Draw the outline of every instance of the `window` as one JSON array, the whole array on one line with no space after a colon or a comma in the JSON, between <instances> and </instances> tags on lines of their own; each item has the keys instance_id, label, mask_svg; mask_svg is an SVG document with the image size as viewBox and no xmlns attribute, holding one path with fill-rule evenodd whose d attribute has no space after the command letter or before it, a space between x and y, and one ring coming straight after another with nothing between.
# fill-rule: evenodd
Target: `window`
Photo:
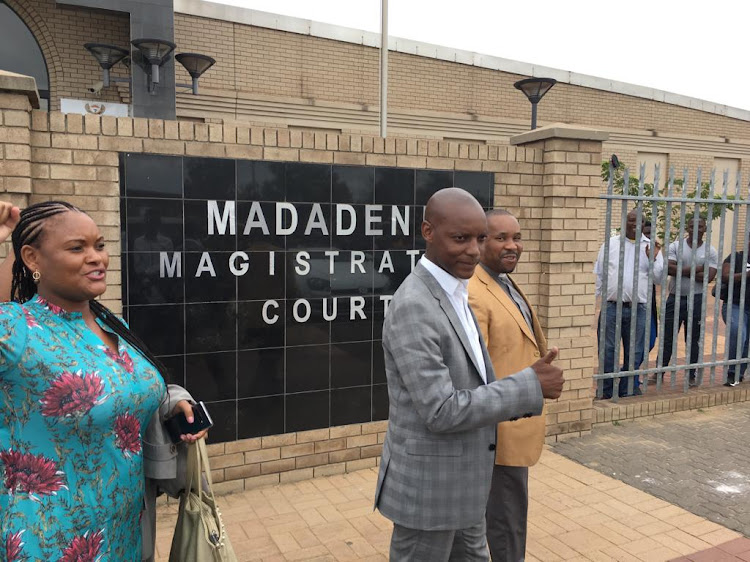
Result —
<instances>
[{"instance_id":1,"label":"window","mask_svg":"<svg viewBox=\"0 0 750 562\"><path fill-rule=\"evenodd\" d=\"M35 77L40 99L41 109L49 110L49 78L46 63L42 52L32 33L21 19L10 7L0 0L0 69Z\"/></svg>"}]
</instances>

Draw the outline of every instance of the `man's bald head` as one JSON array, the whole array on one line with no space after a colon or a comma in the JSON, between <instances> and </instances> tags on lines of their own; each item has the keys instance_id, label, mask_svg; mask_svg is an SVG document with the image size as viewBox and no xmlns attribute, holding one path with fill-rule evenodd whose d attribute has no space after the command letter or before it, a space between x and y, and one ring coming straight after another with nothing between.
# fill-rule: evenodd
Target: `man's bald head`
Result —
<instances>
[{"instance_id":1,"label":"man's bald head","mask_svg":"<svg viewBox=\"0 0 750 562\"><path fill-rule=\"evenodd\" d=\"M425 257L455 277L466 279L470 278L479 259L481 248L487 236L487 222L483 208L473 196L466 191L459 188L451 187L436 192L427 202L422 227L422 233L427 245Z\"/></svg>"},{"instance_id":2,"label":"man's bald head","mask_svg":"<svg viewBox=\"0 0 750 562\"><path fill-rule=\"evenodd\" d=\"M425 208L424 219L434 224L437 223L454 212L457 206L465 206L476 209L480 212L484 212L481 206L474 196L461 188L453 187L449 187L438 191L430 197Z\"/></svg>"}]
</instances>

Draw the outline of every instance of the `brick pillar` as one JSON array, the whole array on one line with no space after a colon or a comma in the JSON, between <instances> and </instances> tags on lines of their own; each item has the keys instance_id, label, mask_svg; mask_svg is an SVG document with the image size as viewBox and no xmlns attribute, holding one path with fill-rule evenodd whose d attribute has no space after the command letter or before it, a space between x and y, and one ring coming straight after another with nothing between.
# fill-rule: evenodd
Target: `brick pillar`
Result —
<instances>
[{"instance_id":1,"label":"brick pillar","mask_svg":"<svg viewBox=\"0 0 750 562\"><path fill-rule=\"evenodd\" d=\"M30 142L31 112L33 108L39 108L39 99L34 78L0 70L0 196L5 200L9 200L20 207L26 207L31 191L31 151ZM0 248L0 259L4 258L9 250L9 243Z\"/></svg>"},{"instance_id":2,"label":"brick pillar","mask_svg":"<svg viewBox=\"0 0 750 562\"><path fill-rule=\"evenodd\" d=\"M548 405L547 435L550 442L581 435L591 430L593 410L592 401L592 377L596 362L596 350L592 336L593 317L595 308L595 280L592 271L598 250L600 235L598 212L601 187L600 169L602 144L608 137L607 133L568 125L555 124L510 138L513 145L542 151L541 184L533 187L541 213L539 257L541 265L538 314L551 346L560 347L559 365L565 369L566 384L560 399Z\"/></svg>"},{"instance_id":3,"label":"brick pillar","mask_svg":"<svg viewBox=\"0 0 750 562\"><path fill-rule=\"evenodd\" d=\"M25 205L31 192L31 153L30 142L31 110L39 107L39 99L34 78L0 70L0 190L6 197Z\"/></svg>"}]
</instances>

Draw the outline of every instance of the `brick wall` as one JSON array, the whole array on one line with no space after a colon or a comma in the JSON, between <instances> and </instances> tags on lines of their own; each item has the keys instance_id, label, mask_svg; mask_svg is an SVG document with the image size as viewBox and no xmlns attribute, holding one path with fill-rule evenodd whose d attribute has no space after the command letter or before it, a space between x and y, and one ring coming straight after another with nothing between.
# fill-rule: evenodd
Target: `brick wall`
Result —
<instances>
[{"instance_id":1,"label":"brick wall","mask_svg":"<svg viewBox=\"0 0 750 562\"><path fill-rule=\"evenodd\" d=\"M220 98L230 100L240 93L359 105L364 108L378 104L378 51L372 47L177 13L175 17L175 39L179 51L196 51L215 57L218 63L201 79L202 89L216 89ZM389 107L393 110L403 109L467 115L473 119L502 118L515 123L528 123L530 104L511 84L523 76L509 73L396 52L389 55ZM632 96L559 83L545 97L539 108L539 118L541 123L564 122L598 127L710 136L714 138L750 139L750 122ZM90 98L86 87L100 78L98 63L81 46L89 40L128 46L128 17L108 12L85 10L58 5L54 0L6 0L30 28L39 42L50 67L53 109L59 108L58 97ZM111 88L101 94L103 100L119 100L118 89ZM187 75L178 64L178 81L189 82ZM125 68L118 64L114 73L121 76Z\"/></svg>"},{"instance_id":2,"label":"brick wall","mask_svg":"<svg viewBox=\"0 0 750 562\"><path fill-rule=\"evenodd\" d=\"M581 321L593 312L593 296L586 287L575 296L567 292L572 283L594 287L590 273L591 241L597 226L589 207L599 188L591 186L597 166L591 163L601 157L601 142L551 139L522 146L511 146L341 134L246 126L241 123L210 124L135 118L119 118L32 111L25 95L0 92L0 145L3 197L13 197L19 204L57 198L68 200L89 212L101 229L111 253L109 287L102 300L115 311L121 311L119 184L118 153L127 151L179 155L439 169L495 171L496 202L517 211L529 239L526 256L519 268L519 279L527 287L552 344L563 348L561 363L568 377L562 399L550 404L549 429L550 441L590 431L591 417L591 347L578 341ZM387 422L374 422L211 445L212 463L224 491L377 465Z\"/></svg>"}]
</instances>

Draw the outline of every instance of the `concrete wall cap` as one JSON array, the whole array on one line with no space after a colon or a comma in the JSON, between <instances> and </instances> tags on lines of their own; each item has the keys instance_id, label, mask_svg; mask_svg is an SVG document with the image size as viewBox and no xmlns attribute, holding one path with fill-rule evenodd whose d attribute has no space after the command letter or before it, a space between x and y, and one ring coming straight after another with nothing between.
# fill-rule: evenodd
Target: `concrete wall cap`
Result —
<instances>
[{"instance_id":1,"label":"concrete wall cap","mask_svg":"<svg viewBox=\"0 0 750 562\"><path fill-rule=\"evenodd\" d=\"M605 142L609 137L609 133L605 131L561 123L555 123L511 137L510 140L510 145L519 145L552 138L583 140L600 141Z\"/></svg>"},{"instance_id":2,"label":"concrete wall cap","mask_svg":"<svg viewBox=\"0 0 750 562\"><path fill-rule=\"evenodd\" d=\"M39 109L40 105L39 96L35 80L33 77L15 73L8 71L0 70L0 92L15 93L27 96L33 109Z\"/></svg>"}]
</instances>

